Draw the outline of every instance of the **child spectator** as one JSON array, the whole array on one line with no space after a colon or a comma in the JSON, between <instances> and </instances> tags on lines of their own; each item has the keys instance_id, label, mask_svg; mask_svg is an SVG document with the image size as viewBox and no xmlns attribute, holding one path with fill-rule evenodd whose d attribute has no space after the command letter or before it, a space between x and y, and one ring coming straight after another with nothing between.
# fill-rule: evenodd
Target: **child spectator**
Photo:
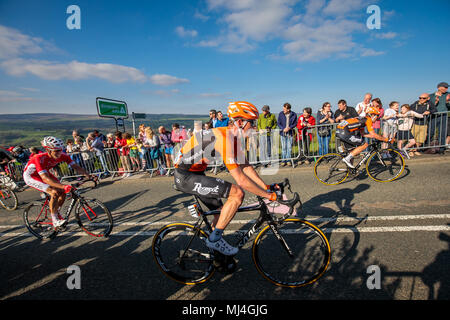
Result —
<instances>
[{"instance_id":1,"label":"child spectator","mask_svg":"<svg viewBox=\"0 0 450 320\"><path fill-rule=\"evenodd\" d=\"M117 148L119 156L120 156L120 163L123 167L121 169L125 172L122 178L126 178L130 176L131 174L131 166L129 158L129 150L127 147L127 141L123 136L121 132L117 131L115 135L116 137L115 143L114 147ZM120 168L118 168L119 170L120 172Z\"/></svg>"},{"instance_id":2,"label":"child spectator","mask_svg":"<svg viewBox=\"0 0 450 320\"><path fill-rule=\"evenodd\" d=\"M129 133L125 133L124 135L124 139L126 139L127 143L127 148L129 148L129 155L131 162L133 170L134 171L140 171L140 164L138 148L137 149L136 140Z\"/></svg>"},{"instance_id":3,"label":"child spectator","mask_svg":"<svg viewBox=\"0 0 450 320\"><path fill-rule=\"evenodd\" d=\"M413 117L422 118L424 117L424 115L411 110L409 104L405 104L401 106L401 113L397 115L398 119L398 134L397 138L398 142L398 148L402 150L405 155L409 158L408 154L406 149L410 148L416 144L416 142L411 130L414 122ZM403 142L409 140L406 146L402 149ZM409 155L410 157L414 156L414 152L410 152Z\"/></svg>"},{"instance_id":4,"label":"child spectator","mask_svg":"<svg viewBox=\"0 0 450 320\"><path fill-rule=\"evenodd\" d=\"M382 120L384 120L383 125L383 137L388 138L388 141L389 140L394 137L395 137L397 130L397 116L399 107L399 103L396 101L392 101L389 105L389 109L386 110L383 117L382 116ZM384 142L382 148L385 149L387 148L387 144L385 143Z\"/></svg>"}]
</instances>

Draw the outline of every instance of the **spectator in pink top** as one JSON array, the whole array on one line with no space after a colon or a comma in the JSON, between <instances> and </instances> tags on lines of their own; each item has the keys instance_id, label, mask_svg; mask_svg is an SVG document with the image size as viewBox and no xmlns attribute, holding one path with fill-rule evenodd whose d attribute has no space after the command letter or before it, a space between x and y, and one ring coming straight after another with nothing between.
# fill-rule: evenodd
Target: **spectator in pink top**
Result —
<instances>
[{"instance_id":1,"label":"spectator in pink top","mask_svg":"<svg viewBox=\"0 0 450 320\"><path fill-rule=\"evenodd\" d=\"M380 119L383 118L384 114L384 111L381 100L378 98L374 98L371 103L373 107L379 108L380 114L377 119L373 124L373 127L376 133L379 134L381 126L381 122Z\"/></svg>"}]
</instances>

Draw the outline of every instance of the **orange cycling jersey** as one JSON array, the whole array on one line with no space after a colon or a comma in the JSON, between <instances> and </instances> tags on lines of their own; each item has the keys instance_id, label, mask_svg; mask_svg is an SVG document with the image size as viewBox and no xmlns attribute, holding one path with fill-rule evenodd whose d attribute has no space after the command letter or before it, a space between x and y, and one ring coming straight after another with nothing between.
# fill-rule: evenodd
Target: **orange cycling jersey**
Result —
<instances>
[{"instance_id":1,"label":"orange cycling jersey","mask_svg":"<svg viewBox=\"0 0 450 320\"><path fill-rule=\"evenodd\" d=\"M372 119L369 117L364 117L362 118L352 118L344 120L340 123L338 124L337 129L345 130L351 133L357 133L357 131L363 132L362 131L364 130L365 126L369 132L370 132L374 131Z\"/></svg>"},{"instance_id":2,"label":"orange cycling jersey","mask_svg":"<svg viewBox=\"0 0 450 320\"><path fill-rule=\"evenodd\" d=\"M236 136L231 129L224 127L219 127L208 130L203 130L195 133L186 143L181 149L176 158L175 163L175 167L181 170L196 172L201 172L205 171L209 163L222 159L228 170L232 170L238 167L240 163L245 163L245 153L240 142L240 137Z\"/></svg>"}]
</instances>

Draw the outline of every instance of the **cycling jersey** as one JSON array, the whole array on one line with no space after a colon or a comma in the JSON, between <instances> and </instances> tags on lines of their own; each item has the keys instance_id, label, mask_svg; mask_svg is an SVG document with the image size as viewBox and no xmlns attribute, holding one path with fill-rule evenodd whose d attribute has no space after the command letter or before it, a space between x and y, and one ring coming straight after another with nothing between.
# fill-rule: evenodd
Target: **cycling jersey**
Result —
<instances>
[{"instance_id":1,"label":"cycling jersey","mask_svg":"<svg viewBox=\"0 0 450 320\"><path fill-rule=\"evenodd\" d=\"M364 117L362 118L352 118L344 120L340 123L338 124L337 129L339 129L344 130L353 134L357 134L358 131L363 133L365 126L369 132L373 131L373 123L370 117Z\"/></svg>"},{"instance_id":2,"label":"cycling jersey","mask_svg":"<svg viewBox=\"0 0 450 320\"><path fill-rule=\"evenodd\" d=\"M37 154L30 159L25 168L23 175L25 183L30 186L41 191L46 191L49 186L42 180L40 174L44 173L48 173L52 178L57 179L48 171L53 168L58 164L62 162L66 162L70 166L76 163L68 155L64 153L57 159L50 157L48 153L40 153L42 154Z\"/></svg>"},{"instance_id":3,"label":"cycling jersey","mask_svg":"<svg viewBox=\"0 0 450 320\"><path fill-rule=\"evenodd\" d=\"M364 133L364 128L368 128L367 129L370 133L374 130L372 125L372 121L370 117L365 117L361 118L353 118L347 119L338 124L336 131L336 135L339 139L343 141L345 146L349 148L362 145L365 142L362 136Z\"/></svg>"},{"instance_id":4,"label":"cycling jersey","mask_svg":"<svg viewBox=\"0 0 450 320\"><path fill-rule=\"evenodd\" d=\"M232 170L238 167L240 163L245 163L245 153L240 142L240 137L233 134L233 130L231 130L226 127L219 127L208 130L203 130L195 133L186 143L181 149L175 160L175 167L183 171L198 172L204 172L209 163L214 163L214 160L218 160L222 159L228 170Z\"/></svg>"}]
</instances>

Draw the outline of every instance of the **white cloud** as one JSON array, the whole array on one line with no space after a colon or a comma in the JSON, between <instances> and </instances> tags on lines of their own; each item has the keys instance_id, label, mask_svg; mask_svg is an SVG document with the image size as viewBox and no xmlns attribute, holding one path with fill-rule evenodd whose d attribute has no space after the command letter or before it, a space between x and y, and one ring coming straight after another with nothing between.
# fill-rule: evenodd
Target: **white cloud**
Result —
<instances>
[{"instance_id":1,"label":"white cloud","mask_svg":"<svg viewBox=\"0 0 450 320\"><path fill-rule=\"evenodd\" d=\"M114 83L133 82L145 82L147 79L146 75L136 68L112 64L102 63L93 64L75 61L67 63L61 63L42 60L37 60L17 58L4 61L0 64L1 68L8 74L14 76L22 76L27 74L31 74L46 80L60 80L64 79L73 80L77 80L95 78L106 80Z\"/></svg>"},{"instance_id":2,"label":"white cloud","mask_svg":"<svg viewBox=\"0 0 450 320\"><path fill-rule=\"evenodd\" d=\"M33 101L34 99L30 97L26 97L21 93L16 92L14 91L4 90L0 90L0 102L8 102L27 101Z\"/></svg>"},{"instance_id":3,"label":"white cloud","mask_svg":"<svg viewBox=\"0 0 450 320\"><path fill-rule=\"evenodd\" d=\"M177 35L183 38L190 37L195 37L199 34L198 33L196 30L188 30L183 27L184 26L179 26L177 27L176 27L175 31Z\"/></svg>"},{"instance_id":4,"label":"white cloud","mask_svg":"<svg viewBox=\"0 0 450 320\"><path fill-rule=\"evenodd\" d=\"M220 51L239 52L253 50L260 44L274 39L280 42L278 51L267 56L276 59L287 59L301 62L316 61L332 58L349 58L373 56L385 53L365 48L363 44L355 40L355 35L367 32L365 24L365 10L370 0L306 0L301 3L297 0L207 0L207 6L209 10L219 12L221 16L217 23L226 25L223 31L213 39L201 39L196 45L206 47L217 47ZM395 37L393 32L384 37Z\"/></svg>"},{"instance_id":5,"label":"white cloud","mask_svg":"<svg viewBox=\"0 0 450 320\"><path fill-rule=\"evenodd\" d=\"M369 49L363 48L361 54L362 57L377 56L385 54L385 52L379 51L377 51L373 49Z\"/></svg>"},{"instance_id":6,"label":"white cloud","mask_svg":"<svg viewBox=\"0 0 450 320\"><path fill-rule=\"evenodd\" d=\"M162 86L166 86L173 85L181 83L189 83L189 79L179 78L164 74L156 74L150 77L150 82L154 84Z\"/></svg>"},{"instance_id":7,"label":"white cloud","mask_svg":"<svg viewBox=\"0 0 450 320\"><path fill-rule=\"evenodd\" d=\"M105 63L91 63L75 61L65 62L61 62L33 59L28 58L27 56L58 50L54 46L43 39L26 35L17 30L0 25L0 68L9 75L14 76L24 76L30 74L45 80L72 80L99 79L108 81L113 83L136 82L143 83L150 82L156 85L165 86L181 83L189 82L190 80L164 74L157 74L149 76L137 68L117 64ZM23 99L26 97L15 97ZM8 100L13 96L9 95ZM5 91L3 95L5 100Z\"/></svg>"},{"instance_id":8,"label":"white cloud","mask_svg":"<svg viewBox=\"0 0 450 320\"><path fill-rule=\"evenodd\" d=\"M18 31L18 30L0 25L0 59L5 59L15 57L24 54L37 54L42 52L43 50L41 46L43 43L43 39L26 35Z\"/></svg>"},{"instance_id":9,"label":"white cloud","mask_svg":"<svg viewBox=\"0 0 450 320\"><path fill-rule=\"evenodd\" d=\"M398 35L397 33L393 32L388 32L384 33L376 34L376 36L375 37L379 39L386 39L388 40L396 38Z\"/></svg>"}]
</instances>

